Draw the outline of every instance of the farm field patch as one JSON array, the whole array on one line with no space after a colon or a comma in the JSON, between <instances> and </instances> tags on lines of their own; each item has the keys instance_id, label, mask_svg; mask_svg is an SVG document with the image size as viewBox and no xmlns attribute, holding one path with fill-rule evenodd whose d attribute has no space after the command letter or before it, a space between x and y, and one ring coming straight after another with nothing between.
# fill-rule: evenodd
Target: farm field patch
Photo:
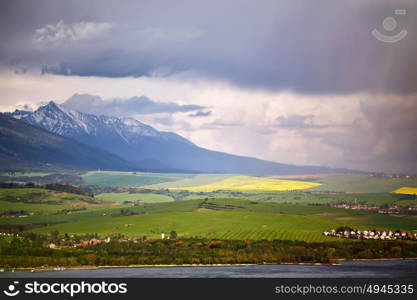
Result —
<instances>
[{"instance_id":1,"label":"farm field patch","mask_svg":"<svg viewBox=\"0 0 417 300\"><path fill-rule=\"evenodd\" d=\"M159 188L163 189L183 187L193 187L210 184L217 182L235 175L221 174L197 174L189 178L185 178L174 181L166 182L154 184L147 187L154 189L159 189Z\"/></svg>"},{"instance_id":2,"label":"farm field patch","mask_svg":"<svg viewBox=\"0 0 417 300\"><path fill-rule=\"evenodd\" d=\"M71 233L82 233L95 232L102 236L122 231L126 236L145 236L153 238L159 238L161 233L176 230L179 236L188 237L225 238L232 239L245 239L249 238L256 239L281 239L315 241L330 240L320 233L327 228L337 226L338 223L325 219L307 216L267 214L262 213L211 211L194 211L196 212L173 213L142 215L116 218L106 217L99 222L82 221L78 222L61 224L35 229L34 231L40 233L47 233L53 230Z\"/></svg>"},{"instance_id":3,"label":"farm field patch","mask_svg":"<svg viewBox=\"0 0 417 300\"><path fill-rule=\"evenodd\" d=\"M37 188L15 188L11 189L5 188L0 188L0 201L15 202L33 203L56 204L61 204L69 201L73 202L77 201L82 202L93 202L93 199L87 196L69 193L49 190L45 189Z\"/></svg>"},{"instance_id":4,"label":"farm field patch","mask_svg":"<svg viewBox=\"0 0 417 300\"><path fill-rule=\"evenodd\" d=\"M87 184L103 186L111 186L113 187L120 186L137 187L171 181L174 181L194 176L190 174L164 173L153 173L131 172L124 172L102 171L93 171L82 175L82 178Z\"/></svg>"},{"instance_id":5,"label":"farm field patch","mask_svg":"<svg viewBox=\"0 0 417 300\"><path fill-rule=\"evenodd\" d=\"M393 192L393 193L398 194L416 195L417 195L417 187L402 187L394 191Z\"/></svg>"},{"instance_id":6,"label":"farm field patch","mask_svg":"<svg viewBox=\"0 0 417 300\"><path fill-rule=\"evenodd\" d=\"M322 185L311 188L311 190L318 191L349 192L350 193L389 193L402 187L410 186L417 186L417 179L413 178L400 178L378 177L362 174L347 174L343 175L340 175L317 179L316 182L323 184Z\"/></svg>"},{"instance_id":7,"label":"farm field patch","mask_svg":"<svg viewBox=\"0 0 417 300\"><path fill-rule=\"evenodd\" d=\"M49 226L34 229L40 233L48 233L54 230L69 233L98 233L101 237L114 233L120 233L130 237L146 236L152 238L159 238L161 232L168 232L175 230L181 237L199 237L229 239L281 239L311 241L323 241L329 239L321 234L323 230L345 226L349 226L360 229L366 229L393 230L398 229L416 231L417 216L398 216L382 215L365 211L355 211L322 206L273 203L248 201L243 199L210 199L208 200L190 200L130 206L103 207L61 216L56 215L28 217L23 221L33 223L48 222ZM111 215L122 210L131 210L135 215L115 217Z\"/></svg>"},{"instance_id":8,"label":"farm field patch","mask_svg":"<svg viewBox=\"0 0 417 300\"><path fill-rule=\"evenodd\" d=\"M219 181L208 184L196 186L187 186L171 188L172 190L176 190L199 191L206 192L220 190L243 191L241 192L250 191L280 191L301 190L310 188L321 185L313 182L298 181L282 180L263 177L245 176L232 176Z\"/></svg>"},{"instance_id":9,"label":"farm field patch","mask_svg":"<svg viewBox=\"0 0 417 300\"><path fill-rule=\"evenodd\" d=\"M129 201L134 202L149 203L153 203L168 202L173 201L175 200L171 197L164 195L155 194L151 193L129 193L125 192L123 193L104 193L96 195L96 198L104 201L111 202L122 202Z\"/></svg>"}]
</instances>

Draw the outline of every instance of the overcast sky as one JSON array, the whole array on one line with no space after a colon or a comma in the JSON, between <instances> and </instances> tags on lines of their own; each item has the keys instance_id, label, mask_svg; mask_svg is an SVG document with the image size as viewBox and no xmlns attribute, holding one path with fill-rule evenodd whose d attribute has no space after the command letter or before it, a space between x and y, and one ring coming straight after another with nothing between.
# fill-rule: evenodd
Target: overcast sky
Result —
<instances>
[{"instance_id":1,"label":"overcast sky","mask_svg":"<svg viewBox=\"0 0 417 300\"><path fill-rule=\"evenodd\" d=\"M413 0L352 0L343 2L331 0L239 1L36 1L2 0L0 4L0 110L10 110L25 104L34 105L51 100L61 103L72 97L72 103L81 109L107 114L113 112L120 116L132 116L161 130L175 131L199 145L210 149L251 156L285 163L333 166L377 171L417 173L417 2ZM401 37L398 41L389 43L381 41L372 34L373 30L389 39Z\"/></svg>"}]
</instances>

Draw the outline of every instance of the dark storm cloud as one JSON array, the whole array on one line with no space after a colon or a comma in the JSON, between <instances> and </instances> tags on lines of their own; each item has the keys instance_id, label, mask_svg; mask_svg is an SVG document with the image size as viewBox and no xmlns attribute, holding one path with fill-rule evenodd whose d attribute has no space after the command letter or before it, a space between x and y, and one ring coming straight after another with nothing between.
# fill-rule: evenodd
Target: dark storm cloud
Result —
<instances>
[{"instance_id":1,"label":"dark storm cloud","mask_svg":"<svg viewBox=\"0 0 417 300\"><path fill-rule=\"evenodd\" d=\"M189 112L204 109L204 106L194 105L180 105L175 103L154 101L145 96L135 97L122 100L118 99L114 100L103 100L98 96L94 96L86 94L75 94L61 105L64 107L69 109L101 115L129 116L164 113Z\"/></svg>"},{"instance_id":2,"label":"dark storm cloud","mask_svg":"<svg viewBox=\"0 0 417 300\"><path fill-rule=\"evenodd\" d=\"M417 152L415 148L417 141L417 124L416 120L417 110L417 99L414 95L402 96L388 95L384 97L374 97L361 100L355 120L351 123L338 126L306 127L298 132L304 137L311 140L319 139L321 144L330 146L342 154L336 164L355 169L391 172L402 172L416 175L417 165Z\"/></svg>"},{"instance_id":3,"label":"dark storm cloud","mask_svg":"<svg viewBox=\"0 0 417 300\"><path fill-rule=\"evenodd\" d=\"M258 88L270 90L293 90L305 93L348 93L362 91L378 92L409 93L416 91L417 65L417 40L415 31L416 25L417 2L410 0L354 0L342 3L333 0L301 1L178 1L174 2L156 1L73 1L69 2L45 1L6 1L1 2L0 34L3 42L0 51L3 65L19 58L20 66L15 68L41 68L45 72L68 75L116 77L167 76L186 71L189 77L221 79L246 88ZM403 40L393 44L383 43L372 37L371 30L376 29L385 34L397 34L403 27L410 32ZM398 28L391 33L382 29L382 21L390 15L398 20ZM393 11L399 7L407 10L406 16L395 16Z\"/></svg>"},{"instance_id":4,"label":"dark storm cloud","mask_svg":"<svg viewBox=\"0 0 417 300\"><path fill-rule=\"evenodd\" d=\"M369 170L416 172L417 115L417 0L352 0L343 2L331 0L292 0L180 1L105 1L3 0L0 4L0 69L13 69L24 82L34 70L44 74L52 73L67 76L93 76L113 78L130 77L176 77L171 81L179 90L183 80L188 85L204 83L211 87L211 81L225 81L232 84L231 90L255 95L260 92L266 101L277 101L272 105L266 105L265 121L253 111L253 120L233 116L241 111L250 115L257 105L247 106L235 95L225 100L230 105L221 110L218 98L204 102L207 107L156 102L145 97L135 97L128 100L105 100L92 97L72 103L72 108L102 114L137 115L163 125L187 131L211 130L221 132L230 145L237 144L236 153L243 149L236 139L249 140L248 131L267 136L265 144L256 141L256 155L264 157L269 148L280 161L288 145L298 151L299 156L321 164ZM394 36L404 29L409 32L404 39L396 43L384 43L376 39L370 32L375 29L384 34ZM391 32L383 28L383 19L393 16L399 25ZM406 9L406 15L395 15L395 9ZM190 118L184 119L173 112L186 112ZM9 78L6 74L1 80L7 88ZM294 101L284 101L287 94L294 96ZM294 152L290 151L286 159L293 161ZM216 113L203 118L212 107ZM366 97L359 105L356 101ZM80 90L77 85L71 92Z\"/></svg>"}]
</instances>

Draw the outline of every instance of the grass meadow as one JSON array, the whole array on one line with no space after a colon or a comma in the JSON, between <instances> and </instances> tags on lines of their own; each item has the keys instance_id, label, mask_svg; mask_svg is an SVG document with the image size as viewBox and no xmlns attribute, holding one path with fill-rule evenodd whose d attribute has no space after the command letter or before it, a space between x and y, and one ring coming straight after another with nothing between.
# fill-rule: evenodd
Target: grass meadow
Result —
<instances>
[{"instance_id":1,"label":"grass meadow","mask_svg":"<svg viewBox=\"0 0 417 300\"><path fill-rule=\"evenodd\" d=\"M128 172L99 171L98 171L91 171L93 172L88 172L82 175L84 182L91 185L108 186L116 187L117 186L121 186L136 187L143 186L165 182L174 181L193 176L194 175L187 174L156 173Z\"/></svg>"},{"instance_id":2,"label":"grass meadow","mask_svg":"<svg viewBox=\"0 0 417 300\"><path fill-rule=\"evenodd\" d=\"M170 202L175 200L173 198L166 195L155 194L151 193L131 193L126 192L122 193L104 193L96 195L96 198L108 202L123 202L128 201L132 202L151 203Z\"/></svg>"},{"instance_id":3,"label":"grass meadow","mask_svg":"<svg viewBox=\"0 0 417 300\"><path fill-rule=\"evenodd\" d=\"M312 190L319 191L347 192L360 193L389 193L402 187L413 187L417 188L417 179L413 178L399 178L381 177L377 177L361 174L344 174L346 175L331 176L324 178L317 179L317 182L322 184L319 186L312 188Z\"/></svg>"},{"instance_id":4,"label":"grass meadow","mask_svg":"<svg viewBox=\"0 0 417 300\"><path fill-rule=\"evenodd\" d=\"M95 185L136 187L136 192L107 192L96 195L94 199L87 196L59 192L37 188L0 189L0 213L5 213L15 210L22 210L30 214L24 217L15 217L8 215L0 218L0 226L28 225L33 224L37 226L33 231L41 233L49 233L54 230L64 233L97 233L102 236L114 233L119 233L129 236L147 236L151 238L159 238L161 233L175 230L180 237L197 237L227 239L274 239L312 241L323 241L333 239L322 235L322 231L340 226L349 226L360 229L399 230L417 231L417 215L382 215L374 211L340 209L328 205L346 202L379 206L384 204L417 206L417 200L411 197L404 197L404 190L399 190L401 194L391 193L397 189L407 186L413 188L413 183L407 180L392 178L374 178L364 175L344 175L310 178L311 181L285 180L263 177L209 174L161 174L118 172L90 172L83 175L84 181ZM122 213L128 211L127 215Z\"/></svg>"}]
</instances>

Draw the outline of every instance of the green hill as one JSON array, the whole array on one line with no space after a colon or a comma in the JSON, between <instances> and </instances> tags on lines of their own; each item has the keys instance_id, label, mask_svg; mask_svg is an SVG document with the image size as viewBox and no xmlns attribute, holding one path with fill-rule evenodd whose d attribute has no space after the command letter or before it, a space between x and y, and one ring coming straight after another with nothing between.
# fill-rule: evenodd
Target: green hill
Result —
<instances>
[{"instance_id":1,"label":"green hill","mask_svg":"<svg viewBox=\"0 0 417 300\"><path fill-rule=\"evenodd\" d=\"M349 226L360 229L388 229L417 230L417 216L409 215L383 215L370 211L341 209L327 206L294 204L231 198L206 198L191 200L175 200L165 195L146 193L129 194L125 193L109 193L101 195L105 202L86 196L35 188L18 188L14 189L0 189L0 224L0 228L18 228L22 226L40 233L49 233L56 230L62 233L74 234L97 233L101 236L118 233L133 237L147 236L151 238L159 238L161 233L175 230L180 237L198 237L228 239L273 239L315 241L333 240L322 235L322 231L343 226ZM119 203L131 199L129 197L146 197L139 205ZM158 201L171 201L163 203L148 203ZM10 213L17 210L18 214ZM26 215L21 218L19 214ZM341 242L345 240L335 239Z\"/></svg>"}]
</instances>

